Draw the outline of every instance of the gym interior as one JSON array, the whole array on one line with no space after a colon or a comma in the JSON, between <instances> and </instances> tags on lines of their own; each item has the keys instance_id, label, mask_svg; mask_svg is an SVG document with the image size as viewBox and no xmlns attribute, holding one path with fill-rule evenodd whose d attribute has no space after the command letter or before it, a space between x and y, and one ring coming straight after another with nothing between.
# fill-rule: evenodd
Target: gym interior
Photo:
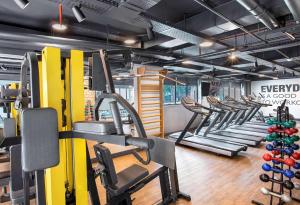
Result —
<instances>
[{"instance_id":1,"label":"gym interior","mask_svg":"<svg viewBox=\"0 0 300 205\"><path fill-rule=\"evenodd\" d=\"M0 204L27 205L89 205L150 205L154 204L219 205L245 205L250 204L265 205L300 204L300 156L298 131L300 120L300 0L294 0L2 0L0 6L0 185Z\"/></svg>"}]
</instances>

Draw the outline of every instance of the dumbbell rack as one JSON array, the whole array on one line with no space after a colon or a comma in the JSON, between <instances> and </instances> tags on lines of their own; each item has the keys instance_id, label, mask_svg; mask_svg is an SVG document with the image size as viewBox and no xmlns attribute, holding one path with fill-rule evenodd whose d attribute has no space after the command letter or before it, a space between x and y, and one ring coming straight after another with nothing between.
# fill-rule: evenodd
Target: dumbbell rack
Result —
<instances>
[{"instance_id":1,"label":"dumbbell rack","mask_svg":"<svg viewBox=\"0 0 300 205\"><path fill-rule=\"evenodd\" d=\"M269 205L273 205L276 200L274 200L275 197L279 199L277 205L285 204L287 201L292 200L300 202L300 200L294 197L292 191L295 187L294 183L291 180L293 177L300 178L300 173L298 170L295 174L291 169L293 168L300 169L300 164L295 161L300 159L300 153L293 151L299 149L298 145L293 143L299 140L299 136L293 135L299 131L294 128L296 124L295 121L291 121L289 118L289 108L285 106L279 106L277 109L277 119L269 120L267 123L270 125L277 125L272 127L268 128L269 135L266 137L266 141L273 143L266 146L267 151L272 151L272 154L265 154L262 158L266 161L272 161L272 166L266 163L261 167L266 171L272 171L272 176L270 177L265 174L260 175L260 179L265 182L271 182L271 189L262 188L261 191L266 195L270 195ZM263 203L253 200L252 201L253 204L264 205ZM275 191L275 184L279 185L279 191ZM289 193L289 196L285 194L285 189L288 189ZM279 179L276 178L276 173L279 173L280 175ZM287 165L288 169L284 169ZM286 177L289 180L285 180Z\"/></svg>"}]
</instances>

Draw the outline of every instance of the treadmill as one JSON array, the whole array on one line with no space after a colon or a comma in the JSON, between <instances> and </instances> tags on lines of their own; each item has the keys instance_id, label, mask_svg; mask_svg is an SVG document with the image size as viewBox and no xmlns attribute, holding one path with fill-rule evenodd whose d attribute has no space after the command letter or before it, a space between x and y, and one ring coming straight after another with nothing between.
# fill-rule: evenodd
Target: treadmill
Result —
<instances>
[{"instance_id":1,"label":"treadmill","mask_svg":"<svg viewBox=\"0 0 300 205\"><path fill-rule=\"evenodd\" d=\"M235 125L231 126L230 129L236 129L245 131L249 131L266 135L267 133L268 135L267 129L269 126L265 124L261 125L259 124L251 124L251 120L259 110L262 106L271 106L268 104L264 104L250 100L247 97L243 96L242 95L242 99L249 107L248 111L242 111L235 121ZM241 117L244 116L243 118Z\"/></svg>"},{"instance_id":2,"label":"treadmill","mask_svg":"<svg viewBox=\"0 0 300 205\"><path fill-rule=\"evenodd\" d=\"M203 106L197 103L188 97L183 97L181 100L182 105L189 111L194 112L192 117L182 132L172 133L174 134L169 135L169 139L176 141L176 145L184 145L190 147L215 153L231 157L238 155L239 152L247 150L247 146L239 143L233 142L231 143L223 139L204 137L200 135L194 134L200 131L208 120L212 113L216 112L218 113L219 111L209 108ZM188 132L188 131L195 120L199 115L205 117L200 124L194 133Z\"/></svg>"},{"instance_id":3,"label":"treadmill","mask_svg":"<svg viewBox=\"0 0 300 205\"><path fill-rule=\"evenodd\" d=\"M264 140L264 136L261 136L250 133L238 132L232 132L226 129L230 124L239 112L240 110L244 110L248 109L244 106L229 102L222 102L212 96L208 96L207 99L208 103L215 109L222 111L225 113L222 119L221 118L221 114L217 115L213 121L203 134L204 136L214 138L216 137L217 134L218 138L222 137L225 140L238 142L244 144L255 147L260 145L260 143ZM220 121L217 125L217 122L220 118Z\"/></svg>"},{"instance_id":4,"label":"treadmill","mask_svg":"<svg viewBox=\"0 0 300 205\"><path fill-rule=\"evenodd\" d=\"M261 103L257 101L256 102L252 96L245 97L247 96L242 96L241 98L244 102L248 104L252 104L252 105L257 107L257 108L253 114L244 122L244 125L250 126L254 126L254 125L259 127L259 126L263 128L267 128L270 126L263 121L254 121L252 120L256 114L257 114L261 107L265 107L272 106L271 104L267 104Z\"/></svg>"},{"instance_id":5,"label":"treadmill","mask_svg":"<svg viewBox=\"0 0 300 205\"><path fill-rule=\"evenodd\" d=\"M243 123L241 118L245 113L246 111L241 112L241 115L239 115L240 117L237 117L235 124L242 124L246 127L251 127L260 129L264 129L264 130L268 129L270 125L269 125L262 121L251 121L255 115L259 110L262 107L271 106L267 104L256 103L258 102L252 102L248 100L250 98L243 96L242 95L243 102L238 101L230 97L225 97L226 101L232 102L232 103L244 106L245 108L254 110L249 112L250 113L248 118L248 120L246 116L244 121L246 121Z\"/></svg>"}]
</instances>

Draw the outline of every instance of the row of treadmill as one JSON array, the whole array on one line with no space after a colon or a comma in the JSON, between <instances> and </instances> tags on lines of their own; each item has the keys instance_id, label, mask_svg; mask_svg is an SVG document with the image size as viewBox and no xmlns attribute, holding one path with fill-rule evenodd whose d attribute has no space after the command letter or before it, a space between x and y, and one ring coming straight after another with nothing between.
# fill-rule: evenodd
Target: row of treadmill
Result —
<instances>
[{"instance_id":1,"label":"row of treadmill","mask_svg":"<svg viewBox=\"0 0 300 205\"><path fill-rule=\"evenodd\" d=\"M204 106L196 102L189 97L183 97L181 100L182 105L194 114L182 132L177 132L169 135L169 139L176 141L176 145L182 145L214 153L231 157L238 155L239 152L246 151L248 146L254 147L258 147L264 139L267 132L268 125L263 121L253 120L256 115L262 107L272 106L270 105L261 103L250 96L241 96L241 100L239 101L227 96L222 102L213 96L206 96L208 104L209 102L209 107ZM190 132L192 126L199 121L199 117L201 119L197 127L194 132Z\"/></svg>"}]
</instances>

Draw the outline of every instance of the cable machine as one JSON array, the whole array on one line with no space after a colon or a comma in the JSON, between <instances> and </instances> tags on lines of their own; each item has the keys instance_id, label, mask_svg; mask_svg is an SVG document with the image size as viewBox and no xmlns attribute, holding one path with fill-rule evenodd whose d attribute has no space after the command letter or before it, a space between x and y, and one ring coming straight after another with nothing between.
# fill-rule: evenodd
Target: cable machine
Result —
<instances>
[{"instance_id":1,"label":"cable machine","mask_svg":"<svg viewBox=\"0 0 300 205\"><path fill-rule=\"evenodd\" d=\"M20 200L27 205L31 196L31 184L30 174L35 172L36 204L40 205L69 204L88 204L88 194L93 205L98 205L100 202L94 177L104 170L93 170L86 143L86 140L90 140L126 146L133 145L146 152L146 159L143 159L137 151L133 149L132 153L142 164L149 164L151 160L160 164L165 168L143 179L144 185L156 177L160 177L162 190L163 204L168 204L181 197L190 200L189 196L182 193L179 190L176 168L175 153L175 145L167 140L152 138L147 138L144 128L138 115L129 103L119 95L114 92L114 86L108 62L108 52L103 50L93 53L93 69L97 75L104 77L100 87L101 94L99 98L98 105L106 98L113 99L110 104L114 121L110 123L105 123L101 121L84 121L84 112L83 79L84 71L82 51L73 50L63 53L57 48L44 48L40 57L33 53L26 53L27 58L22 65L21 86L16 102L21 116L21 136L13 137L9 140L5 139L1 145L17 145L21 143L22 149L22 163L20 163L24 178L20 190L12 188L12 192L24 190L24 196L11 201ZM122 123L117 103L121 105L130 113L138 133L138 138L123 134ZM22 89L27 89L30 87L30 95L25 95ZM29 83L26 78L28 70L30 75ZM140 183L135 191L139 190L142 186ZM12 179L14 174L12 169ZM131 200L126 200L130 204Z\"/></svg>"}]
</instances>

